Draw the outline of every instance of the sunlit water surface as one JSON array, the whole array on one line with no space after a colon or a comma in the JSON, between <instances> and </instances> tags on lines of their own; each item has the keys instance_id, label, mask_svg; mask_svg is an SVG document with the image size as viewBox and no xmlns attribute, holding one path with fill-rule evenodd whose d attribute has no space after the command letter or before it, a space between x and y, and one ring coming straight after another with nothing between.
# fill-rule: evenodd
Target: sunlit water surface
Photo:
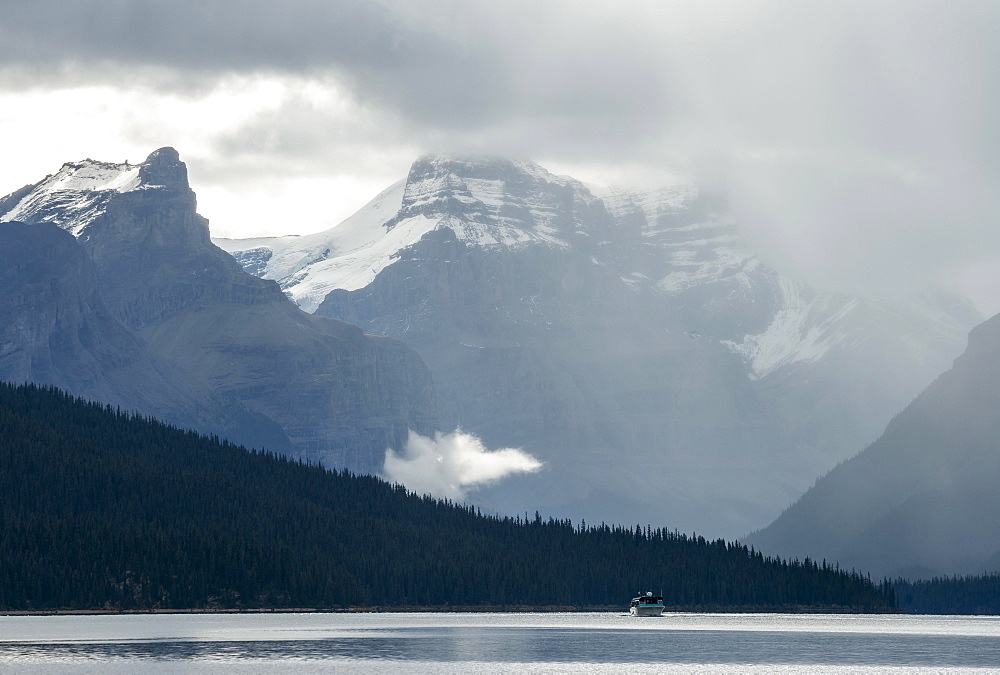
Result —
<instances>
[{"instance_id":1,"label":"sunlit water surface","mask_svg":"<svg viewBox=\"0 0 1000 675\"><path fill-rule=\"evenodd\" d=\"M931 617L888 615L668 614L658 618L635 618L619 613L492 614L472 613L266 614L65 616L0 616L0 671L31 672L130 672L134 671L185 672L357 671L459 672L714 671L859 672L935 672L1000 668L1000 617Z\"/></svg>"}]
</instances>

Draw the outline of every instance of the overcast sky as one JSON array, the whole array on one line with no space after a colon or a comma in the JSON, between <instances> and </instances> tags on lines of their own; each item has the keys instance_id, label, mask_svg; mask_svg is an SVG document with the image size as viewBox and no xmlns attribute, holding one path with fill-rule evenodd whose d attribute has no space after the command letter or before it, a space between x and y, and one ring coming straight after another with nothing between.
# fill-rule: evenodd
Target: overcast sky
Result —
<instances>
[{"instance_id":1,"label":"overcast sky","mask_svg":"<svg viewBox=\"0 0 1000 675\"><path fill-rule=\"evenodd\" d=\"M818 286L877 294L940 284L971 296L986 314L1000 310L1000 2L961 1L622 2L474 0L221 2L172 0L163 2L6 0L0 8L0 195L37 180L71 160L139 161L160 145L178 148L215 236L307 233L333 226L406 172L411 161L425 152L496 154L534 159L551 170L595 183L652 186L685 180L725 187L742 228L765 260Z\"/></svg>"}]
</instances>

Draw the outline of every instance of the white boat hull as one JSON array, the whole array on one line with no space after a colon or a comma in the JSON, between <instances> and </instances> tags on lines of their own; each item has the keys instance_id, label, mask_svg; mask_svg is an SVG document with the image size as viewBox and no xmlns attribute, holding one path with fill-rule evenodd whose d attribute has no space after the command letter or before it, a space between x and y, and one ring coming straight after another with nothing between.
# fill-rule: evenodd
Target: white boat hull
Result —
<instances>
[{"instance_id":1,"label":"white boat hull","mask_svg":"<svg viewBox=\"0 0 1000 675\"><path fill-rule=\"evenodd\" d=\"M630 607L630 614L633 616L645 617L650 616L660 616L665 609L662 605L642 605Z\"/></svg>"}]
</instances>

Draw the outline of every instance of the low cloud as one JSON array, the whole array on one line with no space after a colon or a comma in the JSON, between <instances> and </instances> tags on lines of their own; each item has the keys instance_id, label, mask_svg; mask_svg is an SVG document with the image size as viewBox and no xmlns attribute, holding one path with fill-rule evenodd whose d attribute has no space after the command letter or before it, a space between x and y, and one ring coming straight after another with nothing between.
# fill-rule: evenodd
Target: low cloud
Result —
<instances>
[{"instance_id":1,"label":"low cloud","mask_svg":"<svg viewBox=\"0 0 1000 675\"><path fill-rule=\"evenodd\" d=\"M541 462L519 449L511 448L489 451L477 436L457 430L447 434L436 432L432 439L411 431L401 455L387 449L383 472L385 479L400 484L417 493L458 500L465 498L469 490L492 483L514 474L535 472L541 468Z\"/></svg>"}]
</instances>

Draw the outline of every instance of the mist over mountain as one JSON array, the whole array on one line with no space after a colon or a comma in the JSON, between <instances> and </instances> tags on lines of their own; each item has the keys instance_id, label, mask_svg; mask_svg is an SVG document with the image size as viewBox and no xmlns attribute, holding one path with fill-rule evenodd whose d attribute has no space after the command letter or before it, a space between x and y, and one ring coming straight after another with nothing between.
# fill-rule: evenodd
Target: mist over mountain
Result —
<instances>
[{"instance_id":1,"label":"mist over mountain","mask_svg":"<svg viewBox=\"0 0 1000 675\"><path fill-rule=\"evenodd\" d=\"M17 320L7 325L0 350L0 376L7 380L41 382L206 431L231 435L250 445L280 449L334 466L372 472L381 467L386 447L400 448L411 429L425 434L434 430L435 404L429 374L417 355L398 341L365 336L357 327L302 312L284 296L276 284L244 273L232 258L210 242L207 220L196 213L196 198L188 183L186 168L173 148L161 148L137 166L85 160L66 164L57 172L0 200L0 220L7 246L3 252L7 283L0 290L0 301Z\"/></svg>"},{"instance_id":2,"label":"mist over mountain","mask_svg":"<svg viewBox=\"0 0 1000 675\"><path fill-rule=\"evenodd\" d=\"M431 156L415 161L406 179L389 187L356 214L331 230L311 235L249 240L217 240L250 272L275 281L305 309L361 326L364 331L400 339L419 352L434 377L441 425L477 433L489 446L521 447L545 463L543 470L476 493L474 499L502 511L538 510L576 518L655 522L722 535L738 536L770 520L824 471L856 452L961 351L966 332L979 318L968 303L943 293L885 300L823 293L769 269L748 248L726 210L725 197L685 185L642 194L621 190L598 196L577 180L552 174L532 162Z\"/></svg>"},{"instance_id":3,"label":"mist over mountain","mask_svg":"<svg viewBox=\"0 0 1000 675\"><path fill-rule=\"evenodd\" d=\"M971 331L965 353L889 423L877 441L821 478L805 495L768 526L746 540L767 552L840 562L841 566L870 570L873 575L928 577L936 575L975 574L1000 571L1000 495L996 487L1000 478L1000 316L995 316Z\"/></svg>"}]
</instances>

